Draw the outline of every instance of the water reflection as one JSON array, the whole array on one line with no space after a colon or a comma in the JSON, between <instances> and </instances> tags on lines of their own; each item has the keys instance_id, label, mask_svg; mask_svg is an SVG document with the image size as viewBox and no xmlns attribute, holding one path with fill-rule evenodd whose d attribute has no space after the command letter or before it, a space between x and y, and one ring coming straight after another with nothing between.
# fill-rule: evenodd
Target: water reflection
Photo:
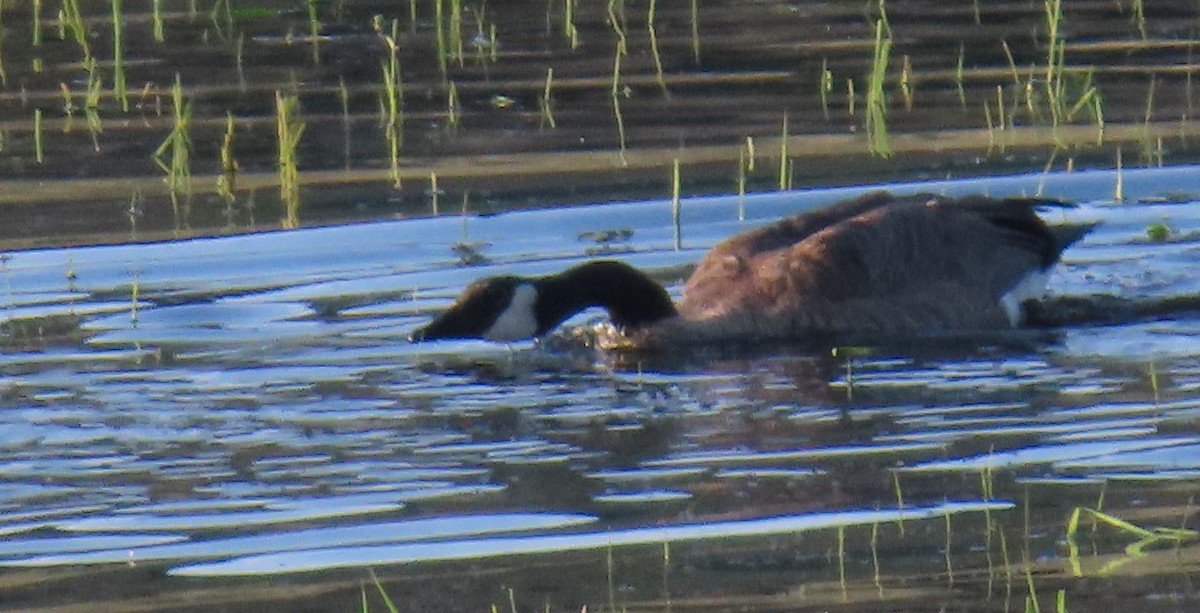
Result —
<instances>
[{"instance_id":1,"label":"water reflection","mask_svg":"<svg viewBox=\"0 0 1200 613\"><path fill-rule=\"evenodd\" d=\"M250 556L225 562L184 566L171 570L177 576L209 576L311 571L346 566L359 566L443 560L482 559L493 557L618 547L668 542L683 543L694 541L795 533L808 530L940 517L961 513L1008 510L1013 506L1008 503L947 503L943 506L887 511L850 511L738 521L549 536L539 536L516 539L489 539L449 541L439 543L345 549L332 548L285 556L274 555Z\"/></svg>"},{"instance_id":2,"label":"water reflection","mask_svg":"<svg viewBox=\"0 0 1200 613\"><path fill-rule=\"evenodd\" d=\"M1017 502L1032 508L1034 552L1054 559L1061 520L1072 506L1093 505L1105 487L1107 509L1144 504L1185 505L1188 497L1169 488L1197 475L1200 356L1191 312L1117 325L1073 327L1048 335L879 348L849 357L780 348L670 356L618 356L594 351L570 331L551 341L508 346L471 342L410 345L403 338L473 277L505 270L536 275L585 258L584 245L560 243L563 228L598 226L616 207L469 218L472 234L495 241L495 265L460 270L448 254L462 221L395 222L180 243L16 253L0 275L7 351L0 359L0 532L7 536L0 560L7 567L132 563L190 576L258 573L511 555L552 555L608 547L692 542L766 561L775 541L818 526L828 535L857 526L850 555L869 556L861 538L874 524L924 516L906 529L890 528L896 556L937 556L947 537L933 530L961 510L969 532L952 532L967 551L997 556L1002 532L1014 556L1023 521L1004 511ZM1085 206L1058 214L1105 223L1069 252L1051 282L1055 293L1149 300L1184 296L1196 290L1194 237L1161 246L1145 244L1144 225L1169 210L1184 238L1200 220L1195 204ZM620 205L640 222L623 257L656 273L677 293L688 263L739 225L732 199L684 203L688 251L671 250L666 203ZM1072 174L921 186L938 191L1022 192L1038 185L1057 196L1087 198L1096 182ZM761 220L845 195L838 191L746 198L750 218ZM1149 193L1190 184L1196 168L1129 173L1126 186ZM577 331L598 317L589 312L570 322ZM69 292L62 271L78 270Z\"/></svg>"}]
</instances>

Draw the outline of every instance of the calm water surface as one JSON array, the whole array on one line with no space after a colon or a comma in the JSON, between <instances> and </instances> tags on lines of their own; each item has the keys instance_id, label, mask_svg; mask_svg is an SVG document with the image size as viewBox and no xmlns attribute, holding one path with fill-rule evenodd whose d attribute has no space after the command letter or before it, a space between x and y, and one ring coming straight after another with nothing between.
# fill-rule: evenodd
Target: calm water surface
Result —
<instances>
[{"instance_id":1,"label":"calm water surface","mask_svg":"<svg viewBox=\"0 0 1200 613\"><path fill-rule=\"evenodd\" d=\"M482 611L511 597L520 610L624 607L630 610L933 609L1022 610L1031 594L1049 608L1061 589L1070 607L1096 605L1115 592L1149 610L1189 610L1194 604L1195 535L1155 541L1085 517L1077 537L1067 539L1068 520L1075 507L1097 508L1145 529L1191 527L1200 461L1200 319L1188 311L1112 325L1079 325L1027 337L875 350L850 357L788 351L626 359L589 350L570 330L543 344L407 343L405 337L475 277L502 272L544 274L601 252L647 268L677 293L688 268L720 237L852 194L855 189L685 200L681 250L674 250L669 203L653 202L375 223L215 239L10 253L0 267L6 350L0 358L0 602L10 611L88 603L89 611L171 609L189 609L361 610L360 584L381 611L372 571L403 609ZM1083 203L1047 217L1103 223L1066 254L1050 285L1057 296L1113 296L1132 303L1159 304L1197 294L1200 215L1197 167L1124 172L1128 202L1112 203L1114 173L1091 172L896 186L900 190L1051 195ZM1167 242L1150 243L1145 228L1160 221L1172 231ZM575 332L602 316L589 311L570 322ZM632 230L608 243L595 238L609 230Z\"/></svg>"}]
</instances>

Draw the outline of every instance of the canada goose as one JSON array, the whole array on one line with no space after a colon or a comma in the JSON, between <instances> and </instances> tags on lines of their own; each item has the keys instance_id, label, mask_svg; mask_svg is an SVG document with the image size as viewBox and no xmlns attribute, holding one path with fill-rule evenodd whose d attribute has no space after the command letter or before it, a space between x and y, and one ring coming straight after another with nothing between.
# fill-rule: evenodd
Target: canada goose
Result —
<instances>
[{"instance_id":1,"label":"canada goose","mask_svg":"<svg viewBox=\"0 0 1200 613\"><path fill-rule=\"evenodd\" d=\"M712 248L687 281L677 306L661 285L631 266L617 261L593 261L544 277L497 276L473 282L447 311L410 335L412 341L468 337L507 341L543 336L573 314L592 306L604 307L634 346L680 343L900 336L1013 327L1023 323L1025 301L1043 299L1049 272L1064 249L1090 231L1091 225L1047 225L1034 211L1039 205L1067 206L1055 201L1021 198L997 199L981 196L953 198L927 194L897 196L887 192L873 192L730 237Z\"/></svg>"}]
</instances>

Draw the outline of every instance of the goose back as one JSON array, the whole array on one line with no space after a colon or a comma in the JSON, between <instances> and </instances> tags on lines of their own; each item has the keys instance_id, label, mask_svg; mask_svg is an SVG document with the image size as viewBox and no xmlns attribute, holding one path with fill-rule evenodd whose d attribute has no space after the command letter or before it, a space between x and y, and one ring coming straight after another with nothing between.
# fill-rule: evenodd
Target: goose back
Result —
<instances>
[{"instance_id":1,"label":"goose back","mask_svg":"<svg viewBox=\"0 0 1200 613\"><path fill-rule=\"evenodd\" d=\"M792 217L719 243L702 261L685 286L679 309L682 318L695 323L723 319L721 329L744 335L801 335L810 330L903 333L914 330L983 328L1012 324L999 300L1030 274L1043 273L1056 262L1063 248L1089 229L1076 225L1067 230L1050 229L1036 214L1036 207L1056 202L1036 199L948 198L927 194L896 196L886 192L873 192L823 210Z\"/></svg>"}]
</instances>

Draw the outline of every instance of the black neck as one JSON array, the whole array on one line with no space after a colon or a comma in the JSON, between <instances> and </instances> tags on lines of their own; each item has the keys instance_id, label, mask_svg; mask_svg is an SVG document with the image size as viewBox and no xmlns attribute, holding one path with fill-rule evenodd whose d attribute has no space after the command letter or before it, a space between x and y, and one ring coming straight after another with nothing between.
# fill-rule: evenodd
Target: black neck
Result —
<instances>
[{"instance_id":1,"label":"black neck","mask_svg":"<svg viewBox=\"0 0 1200 613\"><path fill-rule=\"evenodd\" d=\"M569 317L589 307L605 307L614 324L623 329L636 329L676 315L675 307L665 289L642 272L626 264L615 261L595 261L576 266L561 273L540 278L535 281L538 290L537 317L540 326L539 335L553 328Z\"/></svg>"}]
</instances>

